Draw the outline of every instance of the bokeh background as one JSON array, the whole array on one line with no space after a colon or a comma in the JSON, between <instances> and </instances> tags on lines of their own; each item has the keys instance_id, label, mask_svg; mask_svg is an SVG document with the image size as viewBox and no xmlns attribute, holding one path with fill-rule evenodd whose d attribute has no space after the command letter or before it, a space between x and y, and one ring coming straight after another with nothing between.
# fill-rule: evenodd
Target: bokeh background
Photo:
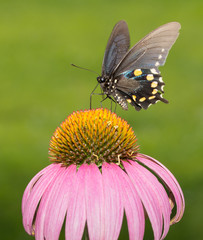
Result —
<instances>
[{"instance_id":1,"label":"bokeh background","mask_svg":"<svg viewBox=\"0 0 203 240\"><path fill-rule=\"evenodd\" d=\"M35 239L25 233L22 225L21 202L23 192L30 179L39 171L49 164L48 155L49 141L56 127L71 113L76 110L89 108L89 96L96 84L96 74L71 67L70 62L94 70L100 73L102 60L106 44L114 24L123 18L128 22L131 39L131 46L155 28L170 21L178 21L182 24L181 34L172 49L165 65L161 69L165 84L165 98L169 100L170 104L158 103L147 110L136 111L131 107L127 113L118 106L117 113L131 124L138 138L141 152L154 157L160 161L171 170L178 180L184 192L186 203L186 208L184 216L180 223L172 226L166 239L203 239L203 161L202 157L203 151L203 105L202 101L203 89L202 79L203 47L203 1L172 0L168 1L126 0L97 0L70 0L37 0L21 1L1 0L0 5L0 209L0 239L9 240ZM145 239L153 239L151 229L147 227ZM94 96L94 107L99 107L100 96ZM127 239L123 233L120 239Z\"/></svg>"}]
</instances>

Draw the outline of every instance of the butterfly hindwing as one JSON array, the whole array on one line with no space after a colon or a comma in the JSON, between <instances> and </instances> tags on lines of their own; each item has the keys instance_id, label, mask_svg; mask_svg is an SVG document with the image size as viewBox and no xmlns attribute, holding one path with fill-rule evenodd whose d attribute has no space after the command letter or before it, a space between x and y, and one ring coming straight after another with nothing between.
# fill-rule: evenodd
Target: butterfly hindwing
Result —
<instances>
[{"instance_id":1,"label":"butterfly hindwing","mask_svg":"<svg viewBox=\"0 0 203 240\"><path fill-rule=\"evenodd\" d=\"M162 97L163 89L164 85L165 85L160 74L154 69L136 69L131 71L127 71L122 74L118 80L116 87L116 88L121 94L124 99L133 106L134 106L136 110L140 110L142 108L147 109L150 105L155 103L159 100L163 102L167 103L168 101Z\"/></svg>"}]
</instances>

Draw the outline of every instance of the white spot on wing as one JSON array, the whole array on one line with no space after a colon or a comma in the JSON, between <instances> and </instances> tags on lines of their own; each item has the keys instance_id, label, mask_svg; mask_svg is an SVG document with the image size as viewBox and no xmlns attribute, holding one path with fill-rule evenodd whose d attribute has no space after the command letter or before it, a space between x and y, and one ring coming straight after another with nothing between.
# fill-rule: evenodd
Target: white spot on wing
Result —
<instances>
[{"instance_id":1,"label":"white spot on wing","mask_svg":"<svg viewBox=\"0 0 203 240\"><path fill-rule=\"evenodd\" d=\"M158 57L158 59L161 59L162 57L161 53Z\"/></svg>"},{"instance_id":2,"label":"white spot on wing","mask_svg":"<svg viewBox=\"0 0 203 240\"><path fill-rule=\"evenodd\" d=\"M164 52L165 50L166 49L162 48L161 52Z\"/></svg>"},{"instance_id":3,"label":"white spot on wing","mask_svg":"<svg viewBox=\"0 0 203 240\"><path fill-rule=\"evenodd\" d=\"M151 68L153 69L150 69L151 73L156 74L158 73L155 68Z\"/></svg>"},{"instance_id":4,"label":"white spot on wing","mask_svg":"<svg viewBox=\"0 0 203 240\"><path fill-rule=\"evenodd\" d=\"M157 61L155 64L155 66L159 66L161 64Z\"/></svg>"}]
</instances>

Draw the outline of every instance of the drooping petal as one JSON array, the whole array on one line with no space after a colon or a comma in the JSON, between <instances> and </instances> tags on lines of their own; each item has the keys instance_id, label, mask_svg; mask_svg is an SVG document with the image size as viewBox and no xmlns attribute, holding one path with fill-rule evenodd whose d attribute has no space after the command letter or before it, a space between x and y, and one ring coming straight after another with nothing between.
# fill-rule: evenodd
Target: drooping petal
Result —
<instances>
[{"instance_id":1,"label":"drooping petal","mask_svg":"<svg viewBox=\"0 0 203 240\"><path fill-rule=\"evenodd\" d=\"M167 193L163 186L153 174L142 166L141 165L137 165L137 163L136 162L137 171L138 169L141 173L142 172L143 181L147 181L148 179L148 184L151 189L152 192L157 198L159 204L158 208L159 207L163 215L164 227L161 239L162 238L164 238L167 234L169 230L170 225L170 221L171 209L170 204ZM131 161L132 165L135 163Z\"/></svg>"},{"instance_id":2,"label":"drooping petal","mask_svg":"<svg viewBox=\"0 0 203 240\"><path fill-rule=\"evenodd\" d=\"M103 163L102 166L102 178L103 182L104 200L104 231L105 231L104 235L104 239L112 239L110 240L118 239L120 231L122 225L124 208L123 209L122 198L119 188L120 188L120 179L118 183L118 181L117 177L115 174L113 164Z\"/></svg>"},{"instance_id":3,"label":"drooping petal","mask_svg":"<svg viewBox=\"0 0 203 240\"><path fill-rule=\"evenodd\" d=\"M44 220L44 237L45 239L56 240L59 238L60 232L63 224L67 209L67 204L68 206L71 196L72 198L72 193L73 185L76 173L76 165L72 165L67 168L68 167L62 167L63 171L57 178L50 188L50 190L46 196L47 197L43 196L45 202L47 201L46 209L42 208L43 213L45 216L43 222ZM36 224L36 237L37 235L37 222ZM43 204L43 198L41 204L39 205ZM37 217L38 219L38 214Z\"/></svg>"},{"instance_id":4,"label":"drooping petal","mask_svg":"<svg viewBox=\"0 0 203 240\"><path fill-rule=\"evenodd\" d=\"M137 240L142 240L144 235L145 221L143 206L141 202L140 197L137 192L137 191L133 185L133 184L128 175L119 167L115 164L112 164L112 166L114 174L116 173L117 179L116 183L118 184L119 190L122 197L124 207L127 219L129 235L129 239L132 240L136 239Z\"/></svg>"},{"instance_id":5,"label":"drooping petal","mask_svg":"<svg viewBox=\"0 0 203 240\"><path fill-rule=\"evenodd\" d=\"M24 215L24 211L27 201L27 200L29 197L31 193L31 191L34 185L40 178L45 172L47 173L53 169L54 167L55 169L55 164L50 164L52 165L49 165L43 169L33 177L27 186L24 192L22 200L22 212Z\"/></svg>"},{"instance_id":6,"label":"drooping petal","mask_svg":"<svg viewBox=\"0 0 203 240\"><path fill-rule=\"evenodd\" d=\"M71 197L67 207L66 225L65 230L65 235L67 240L71 239L72 240L78 240L82 239L83 234L86 220L86 212L85 193L84 182L85 176L85 172L81 166L77 172L72 189L72 197Z\"/></svg>"},{"instance_id":7,"label":"drooping petal","mask_svg":"<svg viewBox=\"0 0 203 240\"><path fill-rule=\"evenodd\" d=\"M87 224L89 236L90 240L100 240L104 239L104 213L103 215L104 210L103 189L102 181L102 177L100 172L96 164L86 165L88 164L84 164L80 167L82 172L83 170L85 173L84 183L85 191L86 210L87 216Z\"/></svg>"},{"instance_id":8,"label":"drooping petal","mask_svg":"<svg viewBox=\"0 0 203 240\"><path fill-rule=\"evenodd\" d=\"M174 197L176 204L177 207L176 214L171 221L171 224L173 224L179 221L182 217L184 212L185 206L185 202L183 193L179 184L176 179L173 175L165 166L155 159L146 155L142 154L138 154L136 157L138 161L142 162L144 164L155 172L163 181L165 185L172 193Z\"/></svg>"},{"instance_id":9,"label":"drooping petal","mask_svg":"<svg viewBox=\"0 0 203 240\"><path fill-rule=\"evenodd\" d=\"M22 206L23 212L23 223L24 227L28 234L33 234L34 232L33 220L34 220L36 210L42 196L47 189L49 185L53 182L57 175L60 169L60 165L56 164L51 164L51 165L47 167L40 172L31 180L26 189L24 193Z\"/></svg>"},{"instance_id":10,"label":"drooping petal","mask_svg":"<svg viewBox=\"0 0 203 240\"><path fill-rule=\"evenodd\" d=\"M162 215L163 213L163 206L160 205L160 195L158 198L157 196L159 193L156 188L158 188L154 186L160 184L160 188L163 187L153 175L148 170L141 166L137 163L133 161L125 162L123 160L123 164L125 168L139 195L143 203L150 220L154 234L154 239L157 240L161 239L163 223Z\"/></svg>"}]
</instances>

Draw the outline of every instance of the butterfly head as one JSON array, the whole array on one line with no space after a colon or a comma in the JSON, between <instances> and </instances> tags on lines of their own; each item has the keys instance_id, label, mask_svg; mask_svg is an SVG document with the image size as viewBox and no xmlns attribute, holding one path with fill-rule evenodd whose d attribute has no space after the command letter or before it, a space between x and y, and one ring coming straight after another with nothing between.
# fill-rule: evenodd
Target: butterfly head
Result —
<instances>
[{"instance_id":1,"label":"butterfly head","mask_svg":"<svg viewBox=\"0 0 203 240\"><path fill-rule=\"evenodd\" d=\"M105 82L106 80L106 78L102 76L101 76L97 77L98 84L99 82L100 84Z\"/></svg>"}]
</instances>

